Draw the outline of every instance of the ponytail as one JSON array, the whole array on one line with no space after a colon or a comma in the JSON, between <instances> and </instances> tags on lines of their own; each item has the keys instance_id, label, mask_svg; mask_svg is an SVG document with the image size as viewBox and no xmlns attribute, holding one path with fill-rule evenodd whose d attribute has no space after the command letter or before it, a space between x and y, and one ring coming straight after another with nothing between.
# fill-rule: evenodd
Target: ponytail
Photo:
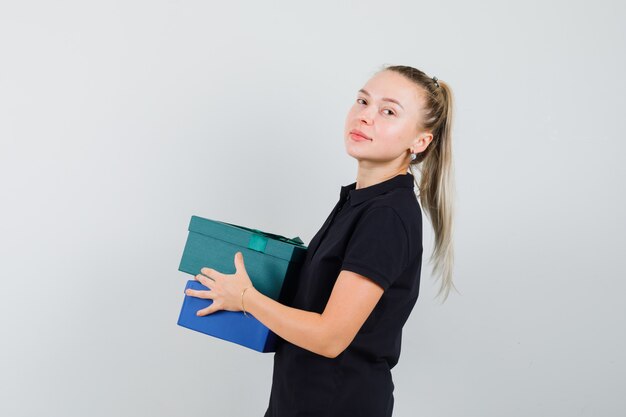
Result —
<instances>
[{"instance_id":1,"label":"ponytail","mask_svg":"<svg viewBox=\"0 0 626 417\"><path fill-rule=\"evenodd\" d=\"M425 91L424 107L426 111L421 130L427 130L433 134L433 138L428 147L409 163L409 168L416 179L420 177L418 185L420 203L434 230L435 240L434 248L430 258L433 275L440 277L440 286L437 296L443 295L444 303L453 287L456 291L453 281L452 273L454 262L453 231L455 187L452 148L453 93L448 85L435 77L431 78L421 71L412 67L404 66L387 66L382 69L398 72L413 81ZM421 175L415 175L414 169L418 170Z\"/></svg>"}]
</instances>

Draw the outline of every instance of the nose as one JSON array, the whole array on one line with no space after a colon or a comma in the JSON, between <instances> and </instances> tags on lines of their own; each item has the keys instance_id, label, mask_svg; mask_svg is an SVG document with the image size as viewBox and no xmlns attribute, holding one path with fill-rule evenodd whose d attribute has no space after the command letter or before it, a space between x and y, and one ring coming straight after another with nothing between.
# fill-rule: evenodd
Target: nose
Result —
<instances>
[{"instance_id":1,"label":"nose","mask_svg":"<svg viewBox=\"0 0 626 417\"><path fill-rule=\"evenodd\" d=\"M362 109L360 113L358 115L358 119L362 122L366 124L371 124L373 118L370 114L370 112L368 108L364 109Z\"/></svg>"}]
</instances>

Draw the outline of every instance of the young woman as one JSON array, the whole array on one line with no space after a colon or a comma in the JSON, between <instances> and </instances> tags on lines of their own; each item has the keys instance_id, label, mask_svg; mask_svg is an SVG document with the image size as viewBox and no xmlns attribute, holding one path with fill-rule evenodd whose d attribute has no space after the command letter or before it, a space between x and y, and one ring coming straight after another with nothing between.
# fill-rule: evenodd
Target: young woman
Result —
<instances>
[{"instance_id":1,"label":"young woman","mask_svg":"<svg viewBox=\"0 0 626 417\"><path fill-rule=\"evenodd\" d=\"M409 66L388 66L376 73L359 91L356 99L346 118L344 140L347 153L358 161L356 182L341 187L339 200L321 228L309 243L293 301L285 305L262 294L254 288L245 268L242 253L235 254L235 274L224 274L206 267L195 277L211 291L188 290L186 294L214 300L211 305L196 314L205 315L218 310L243 311L251 314L279 336L275 354L271 393L265 417L321 416L328 417L364 416L379 417L391 416L394 403L391 369L397 364L400 354L402 329L418 298L422 258L422 206L435 231L434 264L433 272L442 275L439 294L445 293L444 302L453 286L451 271L453 264L452 225L453 170L451 149L452 93L446 83ZM419 184L415 182L412 167L418 168L421 174ZM414 185L418 185L420 203L414 191Z\"/></svg>"}]
</instances>

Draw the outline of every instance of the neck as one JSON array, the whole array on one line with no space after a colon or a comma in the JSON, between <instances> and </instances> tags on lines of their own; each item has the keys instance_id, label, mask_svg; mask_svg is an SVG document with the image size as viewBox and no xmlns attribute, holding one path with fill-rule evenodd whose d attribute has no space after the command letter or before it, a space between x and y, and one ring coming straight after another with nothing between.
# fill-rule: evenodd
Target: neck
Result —
<instances>
[{"instance_id":1,"label":"neck","mask_svg":"<svg viewBox=\"0 0 626 417\"><path fill-rule=\"evenodd\" d=\"M385 181L398 175L408 174L408 168L403 168L399 170L395 169L390 170L388 169L375 168L371 169L367 169L359 167L357 174L356 185L355 189L359 189L371 186Z\"/></svg>"}]
</instances>

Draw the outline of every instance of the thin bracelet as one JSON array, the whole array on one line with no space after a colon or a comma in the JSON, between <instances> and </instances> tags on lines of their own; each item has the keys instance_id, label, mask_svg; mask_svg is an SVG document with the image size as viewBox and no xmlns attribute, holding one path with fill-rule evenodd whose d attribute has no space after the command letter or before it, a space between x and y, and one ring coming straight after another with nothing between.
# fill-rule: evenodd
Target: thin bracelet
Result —
<instances>
[{"instance_id":1,"label":"thin bracelet","mask_svg":"<svg viewBox=\"0 0 626 417\"><path fill-rule=\"evenodd\" d=\"M250 287L246 287L242 292L241 297L242 310L245 316L248 317L248 316L245 309L244 304L244 303L243 299L245 291Z\"/></svg>"}]
</instances>

